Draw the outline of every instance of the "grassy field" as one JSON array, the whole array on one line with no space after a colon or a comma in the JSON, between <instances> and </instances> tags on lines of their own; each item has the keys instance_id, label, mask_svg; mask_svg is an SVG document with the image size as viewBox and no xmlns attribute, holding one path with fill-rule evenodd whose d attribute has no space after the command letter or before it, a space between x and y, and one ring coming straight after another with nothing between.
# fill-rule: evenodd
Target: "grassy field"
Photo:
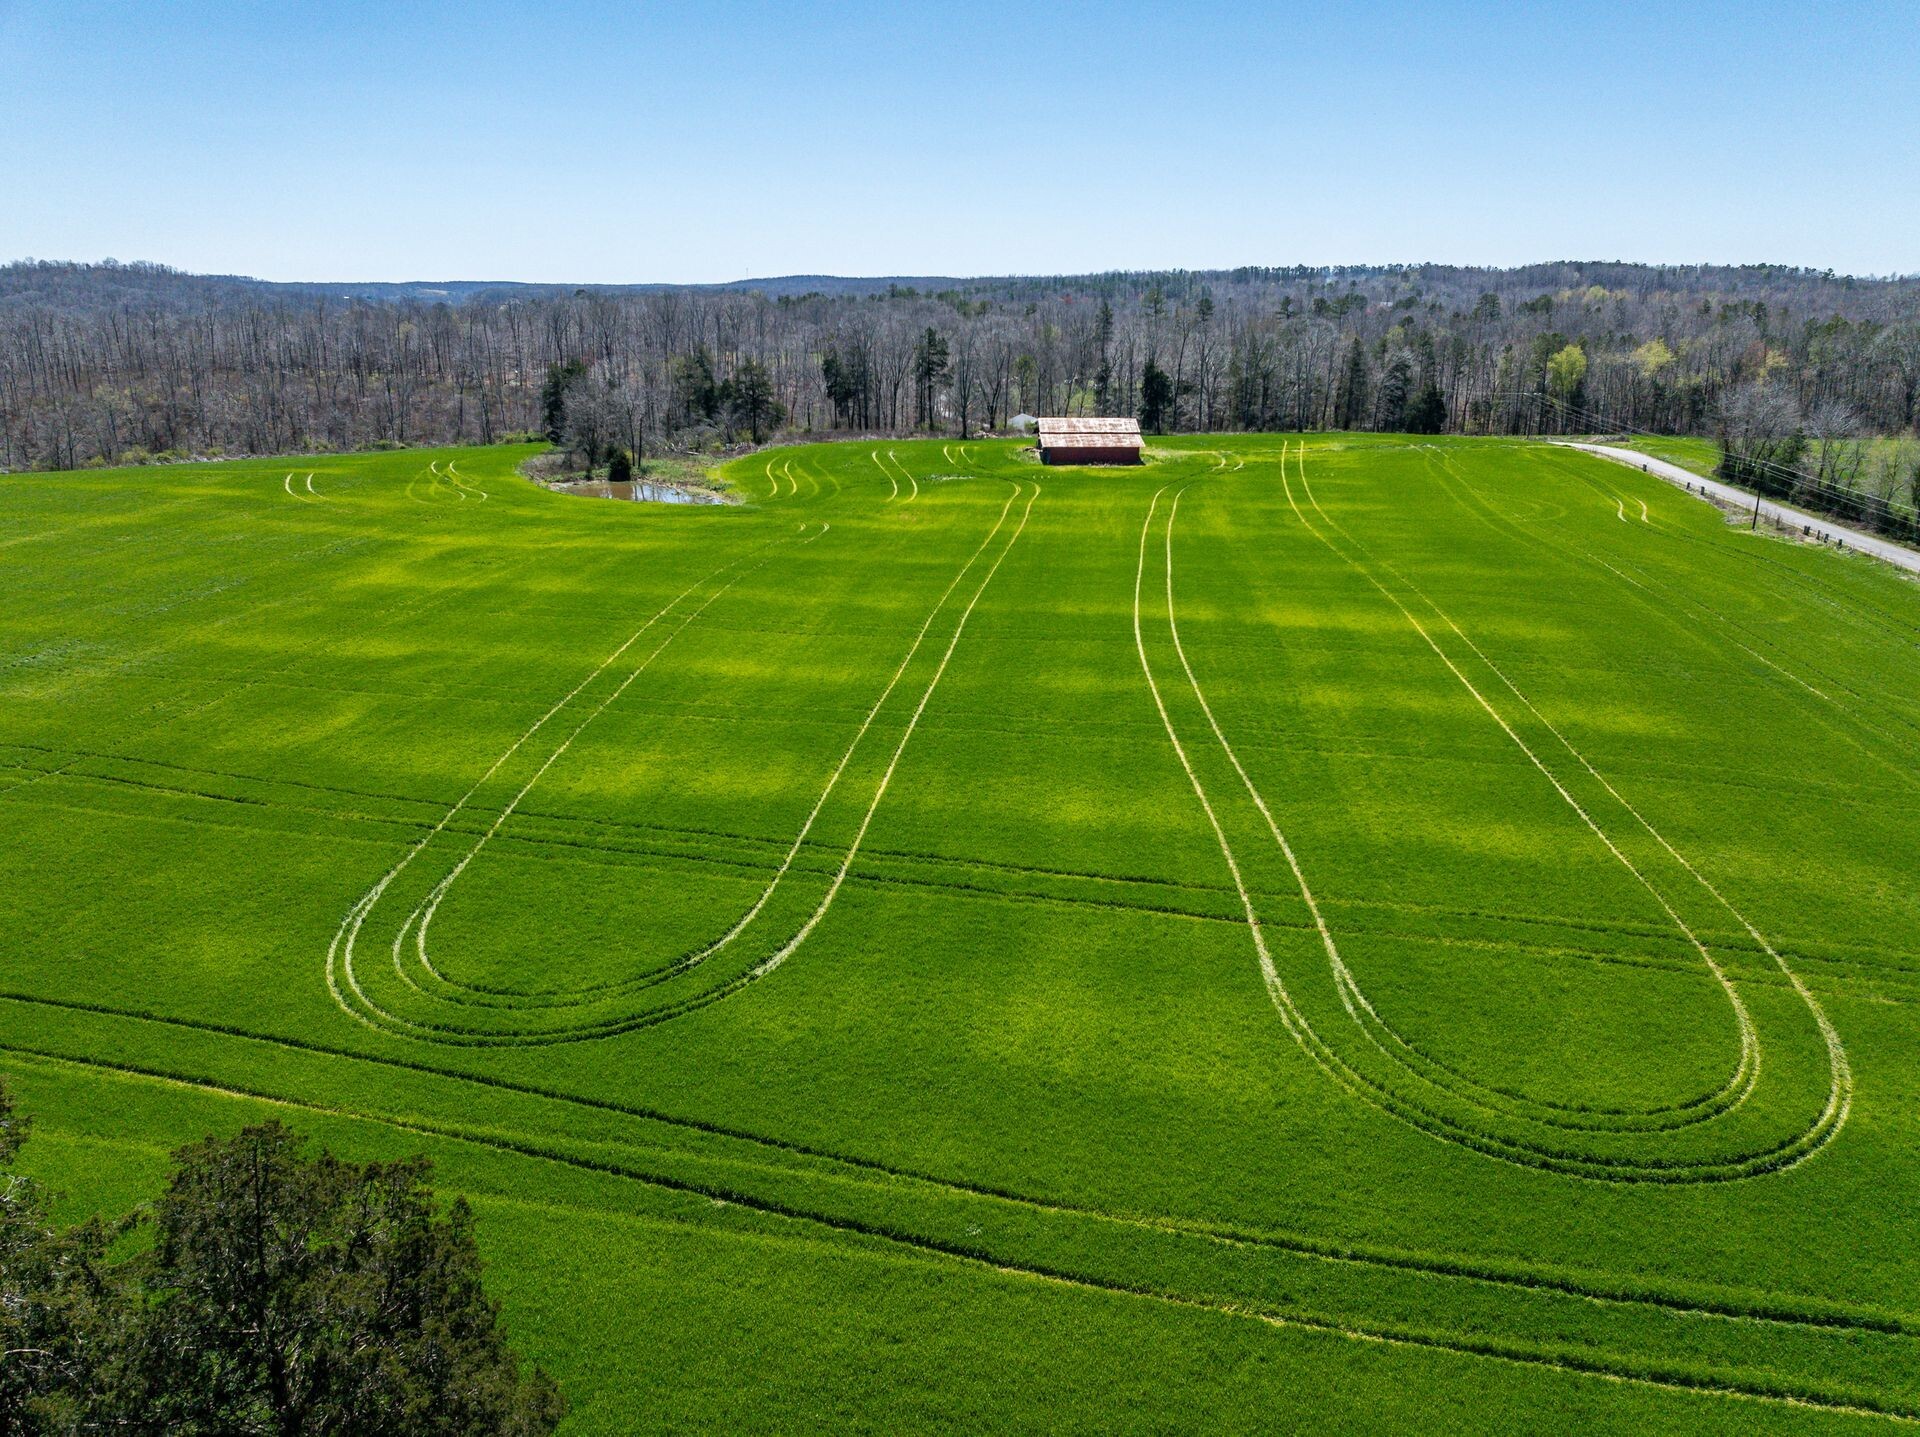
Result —
<instances>
[{"instance_id":1,"label":"grassy field","mask_svg":"<svg viewBox=\"0 0 1920 1437\"><path fill-rule=\"evenodd\" d=\"M1142 471L1043 470L1011 443L904 442L777 449L726 468L744 504L701 509L550 494L516 476L527 449L461 450L0 479L0 1066L38 1123L23 1164L67 1192L66 1211L121 1210L157 1189L170 1146L274 1112L355 1157L424 1151L474 1204L513 1335L569 1393L572 1432L691 1428L1840 1430L1920 1415L1920 889L1920 590L1865 561L1728 529L1714 510L1622 465L1520 442L1271 437L1161 441Z\"/></svg>"},{"instance_id":2,"label":"grassy field","mask_svg":"<svg viewBox=\"0 0 1920 1437\"><path fill-rule=\"evenodd\" d=\"M1877 437L1862 440L1860 465L1847 481L1850 487L1890 502L1897 510L1910 510L1915 502L1914 475L1920 463L1920 443L1911 436ZM1659 436L1637 436L1629 438L1604 440L1674 464L1702 477L1717 478L1722 452L1717 440L1702 438ZM1800 465L1804 471L1818 471L1817 455L1811 455Z\"/></svg>"},{"instance_id":3,"label":"grassy field","mask_svg":"<svg viewBox=\"0 0 1920 1437\"><path fill-rule=\"evenodd\" d=\"M1606 441L1618 447L1634 450L1676 465L1702 477L1716 477L1722 455L1720 445L1712 439L1671 436L1636 436L1616 440L1610 438Z\"/></svg>"}]
</instances>

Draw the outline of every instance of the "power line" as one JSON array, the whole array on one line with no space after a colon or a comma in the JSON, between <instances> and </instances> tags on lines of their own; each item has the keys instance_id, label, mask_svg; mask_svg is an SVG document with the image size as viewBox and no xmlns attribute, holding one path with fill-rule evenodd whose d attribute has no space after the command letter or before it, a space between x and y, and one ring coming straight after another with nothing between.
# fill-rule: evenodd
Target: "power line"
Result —
<instances>
[{"instance_id":1,"label":"power line","mask_svg":"<svg viewBox=\"0 0 1920 1437\"><path fill-rule=\"evenodd\" d=\"M1920 509L1901 503L1885 495L1834 485L1806 472L1771 460L1742 458L1739 463L1776 479L1792 493L1826 497L1837 507L1850 507L1913 524L1920 520ZM1559 398L1542 391L1527 391L1523 396L1555 406L1562 416L1576 423L1583 431L1596 433L1617 432L1651 440L1668 437ZM1760 494L1758 486L1740 484L1736 478L1725 481Z\"/></svg>"}]
</instances>

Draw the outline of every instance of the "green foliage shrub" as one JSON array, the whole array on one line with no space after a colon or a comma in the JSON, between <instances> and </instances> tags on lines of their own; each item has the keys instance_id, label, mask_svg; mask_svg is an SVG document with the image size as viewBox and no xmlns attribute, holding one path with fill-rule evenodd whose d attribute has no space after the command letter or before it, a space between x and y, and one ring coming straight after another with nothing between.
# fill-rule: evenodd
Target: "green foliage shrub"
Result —
<instances>
[{"instance_id":1,"label":"green foliage shrub","mask_svg":"<svg viewBox=\"0 0 1920 1437\"><path fill-rule=\"evenodd\" d=\"M472 1214L462 1199L441 1212L424 1159L358 1164L304 1153L304 1140L275 1120L180 1149L169 1186L156 1202L114 1231L95 1221L64 1232L51 1224L39 1186L7 1172L27 1132L0 1085L0 1401L0 1432L383 1433L436 1437L483 1433L530 1437L553 1431L564 1409L557 1389L544 1372L523 1370L500 1328L498 1307L484 1293ZM114 1237L140 1230L132 1255L110 1261Z\"/></svg>"}]
</instances>

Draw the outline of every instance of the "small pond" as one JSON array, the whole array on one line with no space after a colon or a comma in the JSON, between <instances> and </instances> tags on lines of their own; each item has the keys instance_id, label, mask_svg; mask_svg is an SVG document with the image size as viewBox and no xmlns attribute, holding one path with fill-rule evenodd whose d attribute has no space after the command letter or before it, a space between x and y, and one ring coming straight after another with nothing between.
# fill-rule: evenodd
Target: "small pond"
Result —
<instances>
[{"instance_id":1,"label":"small pond","mask_svg":"<svg viewBox=\"0 0 1920 1437\"><path fill-rule=\"evenodd\" d=\"M643 480L624 482L593 480L552 486L559 492L610 499L677 504L721 504L727 502L723 494L704 490L685 488Z\"/></svg>"}]
</instances>

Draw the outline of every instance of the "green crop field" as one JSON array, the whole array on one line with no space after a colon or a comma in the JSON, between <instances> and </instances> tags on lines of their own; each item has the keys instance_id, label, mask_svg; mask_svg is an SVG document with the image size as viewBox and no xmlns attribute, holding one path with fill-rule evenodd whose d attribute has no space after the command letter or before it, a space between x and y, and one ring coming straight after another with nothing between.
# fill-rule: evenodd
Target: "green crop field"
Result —
<instances>
[{"instance_id":1,"label":"green crop field","mask_svg":"<svg viewBox=\"0 0 1920 1437\"><path fill-rule=\"evenodd\" d=\"M354 1157L427 1152L444 1190L468 1193L515 1342L561 1382L577 1433L659 1428L1172 1430L1828 1430L1920 1418L1920 589L1865 561L1728 529L1713 509L1624 466L1521 442L1282 436L1157 441L1143 470L1042 469L1012 443L890 442L772 449L726 467L742 504L698 509L554 495L516 475L529 449L456 450L0 478L0 1064L36 1127L21 1163L64 1191L64 1212L122 1211L157 1190L173 1145L274 1113Z\"/></svg>"},{"instance_id":2,"label":"green crop field","mask_svg":"<svg viewBox=\"0 0 1920 1437\"><path fill-rule=\"evenodd\" d=\"M1720 445L1712 439L1659 436L1634 436L1609 442L1667 461L1703 477L1716 477L1722 456Z\"/></svg>"}]
</instances>

